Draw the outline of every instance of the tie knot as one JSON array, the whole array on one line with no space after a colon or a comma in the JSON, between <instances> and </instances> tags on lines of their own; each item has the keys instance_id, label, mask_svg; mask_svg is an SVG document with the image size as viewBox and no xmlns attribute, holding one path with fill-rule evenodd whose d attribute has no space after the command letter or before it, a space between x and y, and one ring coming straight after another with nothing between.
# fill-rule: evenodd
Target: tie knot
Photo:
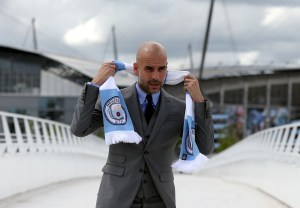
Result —
<instances>
[{"instance_id":1,"label":"tie knot","mask_svg":"<svg viewBox=\"0 0 300 208\"><path fill-rule=\"evenodd\" d=\"M152 103L152 95L151 94L147 94L146 98L148 102Z\"/></svg>"}]
</instances>

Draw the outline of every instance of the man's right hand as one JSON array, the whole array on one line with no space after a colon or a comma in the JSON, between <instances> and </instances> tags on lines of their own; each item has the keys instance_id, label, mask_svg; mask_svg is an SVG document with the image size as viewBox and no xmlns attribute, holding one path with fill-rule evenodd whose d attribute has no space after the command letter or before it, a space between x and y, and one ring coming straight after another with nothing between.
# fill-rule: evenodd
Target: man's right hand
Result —
<instances>
[{"instance_id":1,"label":"man's right hand","mask_svg":"<svg viewBox=\"0 0 300 208\"><path fill-rule=\"evenodd\" d=\"M95 77L93 78L92 83L96 84L100 86L111 76L114 76L116 72L116 68L115 64L111 62L107 62L107 63L102 64Z\"/></svg>"}]
</instances>

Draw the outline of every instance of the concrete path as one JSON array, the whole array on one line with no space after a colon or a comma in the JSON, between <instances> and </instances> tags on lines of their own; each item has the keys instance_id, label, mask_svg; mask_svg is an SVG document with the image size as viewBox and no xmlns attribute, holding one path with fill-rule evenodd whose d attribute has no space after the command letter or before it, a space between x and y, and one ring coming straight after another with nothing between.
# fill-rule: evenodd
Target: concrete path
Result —
<instances>
[{"instance_id":1,"label":"concrete path","mask_svg":"<svg viewBox=\"0 0 300 208\"><path fill-rule=\"evenodd\" d=\"M175 180L177 199L177 207L180 208L234 208L286 208L286 206L270 196L256 189L240 184L227 182L220 179L200 176L184 175L178 174L180 175L175 175ZM100 178L91 178L87 179L80 179L52 185L12 198L12 199L0 202L0 207L3 208L83 208L94 208L100 180Z\"/></svg>"}]
</instances>

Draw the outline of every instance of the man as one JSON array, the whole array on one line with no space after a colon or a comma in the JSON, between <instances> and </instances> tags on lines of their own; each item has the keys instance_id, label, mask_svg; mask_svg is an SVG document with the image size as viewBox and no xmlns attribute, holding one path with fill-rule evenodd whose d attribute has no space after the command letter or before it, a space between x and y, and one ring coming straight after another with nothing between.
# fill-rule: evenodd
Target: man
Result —
<instances>
[{"instance_id":1,"label":"man","mask_svg":"<svg viewBox=\"0 0 300 208\"><path fill-rule=\"evenodd\" d=\"M173 173L171 167L175 147L178 140L182 133L184 118L185 106L184 102L168 94L162 89L167 71L167 55L163 46L155 42L145 42L138 48L134 65L134 72L138 79L137 83L121 91L133 123L135 131L144 139L139 144L131 143L121 143L110 145L108 158L106 164L102 170L104 172L99 190L96 208L164 208L162 207L172 208L176 207L175 202L175 190ZM85 136L91 133L99 127L103 125L102 112L98 96L99 92L97 87L103 84L109 76L115 76L116 66L112 63L105 63L101 67L91 83L85 85L82 95L76 106L73 119L71 126L72 133L77 136ZM184 81L184 89L189 92L195 104L196 142L201 153L206 155L211 153L214 147L213 140L213 128L210 110L209 103L205 101L201 93L197 79L189 74Z\"/></svg>"}]
</instances>

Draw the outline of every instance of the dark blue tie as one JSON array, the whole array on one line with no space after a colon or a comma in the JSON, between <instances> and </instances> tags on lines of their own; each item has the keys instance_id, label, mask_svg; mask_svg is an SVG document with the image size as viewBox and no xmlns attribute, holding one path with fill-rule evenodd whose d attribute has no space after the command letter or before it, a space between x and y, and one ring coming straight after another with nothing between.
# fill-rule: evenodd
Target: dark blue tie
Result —
<instances>
[{"instance_id":1,"label":"dark blue tie","mask_svg":"<svg viewBox=\"0 0 300 208\"><path fill-rule=\"evenodd\" d=\"M152 95L150 94L149 93L146 97L146 98L148 102L146 106L145 111L144 113L147 124L148 124L151 118L154 111L154 109L152 99Z\"/></svg>"}]
</instances>

